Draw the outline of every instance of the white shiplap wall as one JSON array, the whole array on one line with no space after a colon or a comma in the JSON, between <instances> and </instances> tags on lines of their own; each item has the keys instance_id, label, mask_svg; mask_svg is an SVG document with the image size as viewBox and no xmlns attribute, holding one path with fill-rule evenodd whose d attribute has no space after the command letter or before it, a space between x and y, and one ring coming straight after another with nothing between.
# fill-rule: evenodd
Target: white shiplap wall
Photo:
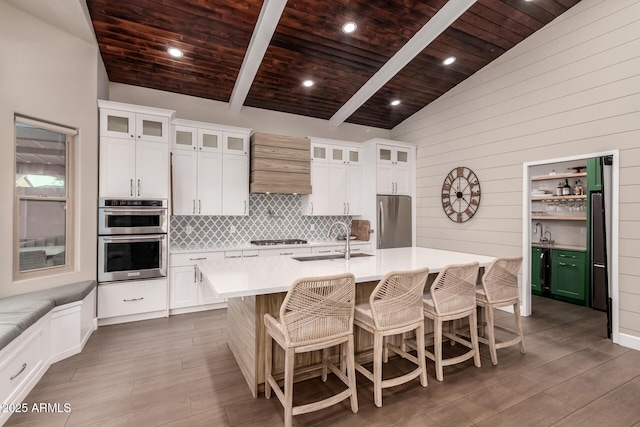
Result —
<instances>
[{"instance_id":1,"label":"white shiplap wall","mask_svg":"<svg viewBox=\"0 0 640 427\"><path fill-rule=\"evenodd\" d=\"M417 245L503 256L519 256L522 252L522 185L523 163L620 149L619 228L619 331L640 344L640 0L583 0L577 5L433 103L392 130L392 139L418 143L417 166ZM460 165L472 168L481 180L482 199L479 211L470 222L455 225L441 212L440 193L443 179L452 168Z\"/></svg>"}]
</instances>

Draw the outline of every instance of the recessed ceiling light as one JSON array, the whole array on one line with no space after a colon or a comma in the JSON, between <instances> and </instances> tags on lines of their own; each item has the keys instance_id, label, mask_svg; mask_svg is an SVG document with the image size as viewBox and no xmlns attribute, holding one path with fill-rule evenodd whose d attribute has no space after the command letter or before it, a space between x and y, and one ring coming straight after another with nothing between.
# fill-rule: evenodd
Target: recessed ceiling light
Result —
<instances>
[{"instance_id":1,"label":"recessed ceiling light","mask_svg":"<svg viewBox=\"0 0 640 427\"><path fill-rule=\"evenodd\" d=\"M183 51L175 47L169 47L167 51L172 57L177 58L181 58L183 55Z\"/></svg>"},{"instance_id":2,"label":"recessed ceiling light","mask_svg":"<svg viewBox=\"0 0 640 427\"><path fill-rule=\"evenodd\" d=\"M314 85L314 82L311 80L306 80L301 84L306 87L310 87Z\"/></svg>"},{"instance_id":3,"label":"recessed ceiling light","mask_svg":"<svg viewBox=\"0 0 640 427\"><path fill-rule=\"evenodd\" d=\"M449 65L456 61L456 58L452 56L447 58L443 61L444 66L445 65Z\"/></svg>"},{"instance_id":4,"label":"recessed ceiling light","mask_svg":"<svg viewBox=\"0 0 640 427\"><path fill-rule=\"evenodd\" d=\"M356 31L357 27L356 23L354 22L346 22L342 27L342 31L347 34L350 34Z\"/></svg>"},{"instance_id":5,"label":"recessed ceiling light","mask_svg":"<svg viewBox=\"0 0 640 427\"><path fill-rule=\"evenodd\" d=\"M389 103L393 106L396 106L400 104L401 102L401 101L397 99L390 102L392 103Z\"/></svg>"}]
</instances>

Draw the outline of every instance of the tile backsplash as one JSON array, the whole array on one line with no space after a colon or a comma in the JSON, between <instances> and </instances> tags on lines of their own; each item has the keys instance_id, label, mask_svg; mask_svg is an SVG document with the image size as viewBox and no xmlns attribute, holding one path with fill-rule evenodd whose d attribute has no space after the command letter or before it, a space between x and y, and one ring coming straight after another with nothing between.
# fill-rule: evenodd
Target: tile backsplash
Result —
<instances>
[{"instance_id":1,"label":"tile backsplash","mask_svg":"<svg viewBox=\"0 0 640 427\"><path fill-rule=\"evenodd\" d=\"M346 222L349 227L351 223L351 216L302 216L301 211L301 196L285 194L251 194L249 200L249 216L172 216L170 222L171 226L170 239L172 248L186 249L209 248L219 246L247 245L251 240L278 239L291 238L312 241L326 241L328 229L333 222L338 221ZM337 227L331 235L336 236L339 232Z\"/></svg>"}]
</instances>

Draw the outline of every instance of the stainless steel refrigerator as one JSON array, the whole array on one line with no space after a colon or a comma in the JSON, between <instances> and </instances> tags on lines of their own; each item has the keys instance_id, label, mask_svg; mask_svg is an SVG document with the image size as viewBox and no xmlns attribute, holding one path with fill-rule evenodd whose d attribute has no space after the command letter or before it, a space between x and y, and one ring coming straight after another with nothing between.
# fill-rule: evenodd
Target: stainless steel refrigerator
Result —
<instances>
[{"instance_id":1,"label":"stainless steel refrigerator","mask_svg":"<svg viewBox=\"0 0 640 427\"><path fill-rule=\"evenodd\" d=\"M382 249L389 248L408 247L412 246L412 219L411 196L377 195L377 248Z\"/></svg>"}]
</instances>

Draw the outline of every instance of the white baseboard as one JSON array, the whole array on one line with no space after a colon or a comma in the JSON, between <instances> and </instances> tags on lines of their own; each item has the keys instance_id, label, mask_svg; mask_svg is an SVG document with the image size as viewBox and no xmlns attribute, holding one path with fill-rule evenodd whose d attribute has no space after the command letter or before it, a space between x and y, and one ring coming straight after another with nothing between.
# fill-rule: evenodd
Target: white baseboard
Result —
<instances>
[{"instance_id":1,"label":"white baseboard","mask_svg":"<svg viewBox=\"0 0 640 427\"><path fill-rule=\"evenodd\" d=\"M212 304L200 306L186 307L182 308L170 309L170 315L176 315L189 313L205 311L226 308L228 303L224 302L222 303Z\"/></svg>"},{"instance_id":2,"label":"white baseboard","mask_svg":"<svg viewBox=\"0 0 640 427\"><path fill-rule=\"evenodd\" d=\"M622 346L630 348L636 350L640 351L640 337L633 336L628 334L620 333L619 336L619 344Z\"/></svg>"},{"instance_id":3,"label":"white baseboard","mask_svg":"<svg viewBox=\"0 0 640 427\"><path fill-rule=\"evenodd\" d=\"M152 319L156 318L167 317L167 310L161 310L163 311L158 311L131 315L111 317L109 318L98 318L98 326L105 326L123 323Z\"/></svg>"}]
</instances>

